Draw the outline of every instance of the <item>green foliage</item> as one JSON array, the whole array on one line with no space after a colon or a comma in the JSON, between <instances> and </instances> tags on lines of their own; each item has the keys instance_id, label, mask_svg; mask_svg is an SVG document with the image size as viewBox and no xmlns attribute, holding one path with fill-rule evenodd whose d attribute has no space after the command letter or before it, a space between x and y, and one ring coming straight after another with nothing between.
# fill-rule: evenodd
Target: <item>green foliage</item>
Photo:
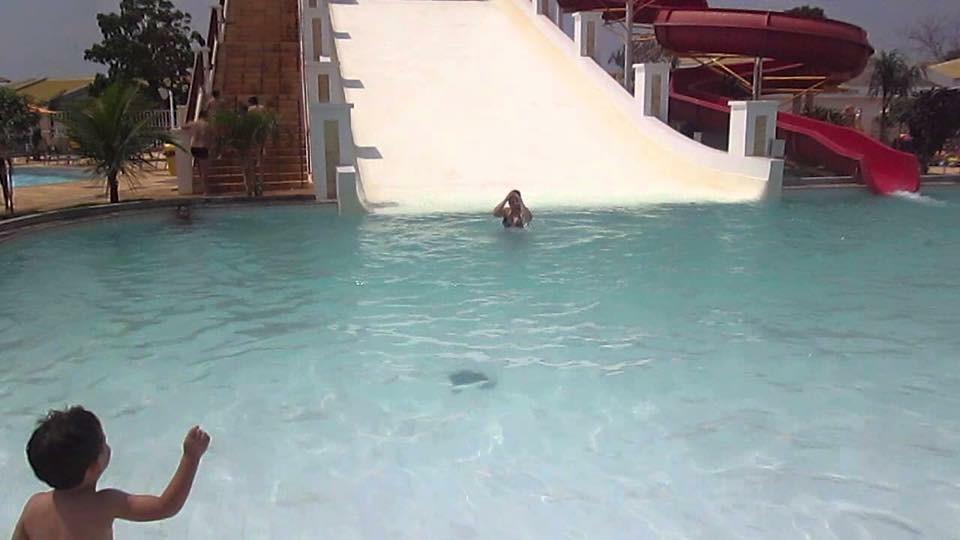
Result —
<instances>
[{"instance_id":1,"label":"green foliage","mask_svg":"<svg viewBox=\"0 0 960 540\"><path fill-rule=\"evenodd\" d=\"M265 146L269 140L278 136L280 130L278 118L275 112L263 109L252 111L237 112L231 111L220 111L214 119L214 124L218 137L218 147L231 149L238 154L243 163L243 171L248 195L262 195L262 186L259 180L257 168Z\"/></svg>"},{"instance_id":2,"label":"green foliage","mask_svg":"<svg viewBox=\"0 0 960 540\"><path fill-rule=\"evenodd\" d=\"M106 65L110 81L142 81L150 88L149 99L159 100L159 89L166 86L168 80L173 87L178 103L184 103L187 96L190 72L195 58L190 46L194 43L202 44L203 40L198 33L191 29L191 16L175 8L172 0L121 0L119 13L101 13L96 16L103 38L101 42L92 46L84 52L84 59ZM96 90L101 90L107 86L102 81L94 86Z\"/></svg>"},{"instance_id":3,"label":"green foliage","mask_svg":"<svg viewBox=\"0 0 960 540\"><path fill-rule=\"evenodd\" d=\"M796 7L784 11L784 13L800 17L815 19L825 19L826 17L824 10L822 8L808 5L804 5Z\"/></svg>"},{"instance_id":4,"label":"green foliage","mask_svg":"<svg viewBox=\"0 0 960 540\"><path fill-rule=\"evenodd\" d=\"M926 173L932 157L942 150L946 142L955 137L960 136L960 89L936 88L916 93L900 113L898 119L908 127L912 139L913 149Z\"/></svg>"},{"instance_id":5,"label":"green foliage","mask_svg":"<svg viewBox=\"0 0 960 540\"><path fill-rule=\"evenodd\" d=\"M11 151L17 148L22 149L25 144L29 142L40 116L29 108L29 102L26 97L19 95L11 89L4 87L0 87L0 151Z\"/></svg>"},{"instance_id":6,"label":"green foliage","mask_svg":"<svg viewBox=\"0 0 960 540\"><path fill-rule=\"evenodd\" d=\"M881 139L885 141L891 105L895 99L908 96L921 76L920 69L915 66L911 66L897 50L892 51L881 51L873 60L872 65L873 69L869 85L869 94L873 97L881 97L881 108L880 123Z\"/></svg>"},{"instance_id":7,"label":"green foliage","mask_svg":"<svg viewBox=\"0 0 960 540\"><path fill-rule=\"evenodd\" d=\"M105 178L109 189L111 203L119 202L118 180L121 175L130 180L134 179L147 163L147 152L163 143L177 144L169 132L152 126L149 116L142 114L148 110L135 85L115 83L105 89L102 94L83 109L69 113L65 121L70 139L80 157L89 160L95 173Z\"/></svg>"},{"instance_id":8,"label":"green foliage","mask_svg":"<svg viewBox=\"0 0 960 540\"><path fill-rule=\"evenodd\" d=\"M813 105L815 106L805 108L801 115L822 121L831 123L836 125L845 126L849 125L847 118L842 111L835 109Z\"/></svg>"},{"instance_id":9,"label":"green foliage","mask_svg":"<svg viewBox=\"0 0 960 540\"><path fill-rule=\"evenodd\" d=\"M279 131L279 122L275 112L267 110L245 112L221 111L216 115L214 121L221 146L233 149L242 157L255 156L266 144L270 138L275 137Z\"/></svg>"},{"instance_id":10,"label":"green foliage","mask_svg":"<svg viewBox=\"0 0 960 540\"><path fill-rule=\"evenodd\" d=\"M637 63L656 62L668 62L672 64L676 63L676 58L670 54L654 39L635 40L632 45L633 62ZM608 59L608 64L623 69L625 54L624 48L620 47L613 52Z\"/></svg>"}]
</instances>

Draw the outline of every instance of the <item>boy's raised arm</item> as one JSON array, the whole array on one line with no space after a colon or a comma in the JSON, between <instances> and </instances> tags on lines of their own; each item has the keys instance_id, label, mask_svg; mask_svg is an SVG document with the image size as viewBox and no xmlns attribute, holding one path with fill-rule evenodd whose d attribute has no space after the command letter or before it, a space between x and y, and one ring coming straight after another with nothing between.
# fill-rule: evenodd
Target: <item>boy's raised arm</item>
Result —
<instances>
[{"instance_id":1,"label":"boy's raised arm","mask_svg":"<svg viewBox=\"0 0 960 540\"><path fill-rule=\"evenodd\" d=\"M165 519L176 515L182 508L189 494L202 456L208 448L210 441L210 436L195 425L188 433L183 444L183 455L177 469L165 490L160 496L129 494L119 490L104 490L103 495L107 500L112 515L116 518L132 521L153 521Z\"/></svg>"}]
</instances>

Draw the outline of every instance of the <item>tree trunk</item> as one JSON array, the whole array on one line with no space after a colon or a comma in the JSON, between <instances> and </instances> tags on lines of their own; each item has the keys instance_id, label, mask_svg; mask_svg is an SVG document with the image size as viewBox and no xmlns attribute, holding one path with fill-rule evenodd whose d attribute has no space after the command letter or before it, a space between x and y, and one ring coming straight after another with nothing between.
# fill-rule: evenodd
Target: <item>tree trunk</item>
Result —
<instances>
[{"instance_id":1,"label":"tree trunk","mask_svg":"<svg viewBox=\"0 0 960 540\"><path fill-rule=\"evenodd\" d=\"M249 156L245 156L242 161L243 163L243 173L245 188L247 196L251 197L255 195L256 177L256 172L252 160Z\"/></svg>"},{"instance_id":2,"label":"tree trunk","mask_svg":"<svg viewBox=\"0 0 960 540\"><path fill-rule=\"evenodd\" d=\"M884 88L881 98L880 125L880 141L885 144L888 142L886 133L887 127L887 108L888 104L887 99L887 94Z\"/></svg>"},{"instance_id":3,"label":"tree trunk","mask_svg":"<svg viewBox=\"0 0 960 540\"><path fill-rule=\"evenodd\" d=\"M117 172L111 172L108 176L108 184L110 200L110 203L119 203L119 194Z\"/></svg>"}]
</instances>

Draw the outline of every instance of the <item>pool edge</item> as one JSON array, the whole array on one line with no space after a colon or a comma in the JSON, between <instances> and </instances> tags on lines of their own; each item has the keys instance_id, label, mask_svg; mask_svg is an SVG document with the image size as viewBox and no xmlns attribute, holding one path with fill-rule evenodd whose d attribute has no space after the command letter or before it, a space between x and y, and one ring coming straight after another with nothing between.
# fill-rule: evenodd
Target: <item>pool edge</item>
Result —
<instances>
[{"instance_id":1,"label":"pool edge","mask_svg":"<svg viewBox=\"0 0 960 540\"><path fill-rule=\"evenodd\" d=\"M209 197L205 196L189 197L181 197L173 199L148 199L123 202L78 206L32 213L8 218L0 219L0 242L10 239L21 233L95 219L111 218L125 214L169 208L185 205L193 207L204 206L245 206L252 205L259 206L309 204L324 206L336 206L336 200L318 199L314 194L291 194L287 195L271 195L255 198L241 196Z\"/></svg>"}]
</instances>

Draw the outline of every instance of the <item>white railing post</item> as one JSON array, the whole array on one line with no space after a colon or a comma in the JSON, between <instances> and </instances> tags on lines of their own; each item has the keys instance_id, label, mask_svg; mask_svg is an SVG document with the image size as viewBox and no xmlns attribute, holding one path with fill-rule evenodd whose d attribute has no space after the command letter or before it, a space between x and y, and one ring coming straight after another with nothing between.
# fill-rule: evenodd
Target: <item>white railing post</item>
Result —
<instances>
[{"instance_id":1,"label":"white railing post","mask_svg":"<svg viewBox=\"0 0 960 540\"><path fill-rule=\"evenodd\" d=\"M635 73L634 82L634 96L639 105L642 115L655 117L668 124L670 64L664 63L646 63L644 64L635 64L633 68Z\"/></svg>"},{"instance_id":2,"label":"white railing post","mask_svg":"<svg viewBox=\"0 0 960 540\"><path fill-rule=\"evenodd\" d=\"M573 14L574 20L574 41L579 55L583 57L589 57L595 59L597 47L597 36L601 23L601 15L596 12L578 12Z\"/></svg>"},{"instance_id":3,"label":"white railing post","mask_svg":"<svg viewBox=\"0 0 960 540\"><path fill-rule=\"evenodd\" d=\"M548 0L532 0L532 5L535 15L548 15Z\"/></svg>"},{"instance_id":4,"label":"white railing post","mask_svg":"<svg viewBox=\"0 0 960 540\"><path fill-rule=\"evenodd\" d=\"M354 165L356 157L352 134L351 114L352 104L342 103L323 103L311 101L309 106L311 127L310 142L310 153L317 197L323 201L336 197L336 171L337 167Z\"/></svg>"},{"instance_id":5,"label":"white railing post","mask_svg":"<svg viewBox=\"0 0 960 540\"><path fill-rule=\"evenodd\" d=\"M193 194L193 159L188 149L190 141L189 133L182 130L174 130L173 134L180 146L176 150L175 154L177 174L177 190L179 195L189 195Z\"/></svg>"},{"instance_id":6,"label":"white railing post","mask_svg":"<svg viewBox=\"0 0 960 540\"><path fill-rule=\"evenodd\" d=\"M730 115L728 153L738 157L769 157L771 152L776 133L778 102L774 101L729 101Z\"/></svg>"},{"instance_id":7,"label":"white railing post","mask_svg":"<svg viewBox=\"0 0 960 540\"><path fill-rule=\"evenodd\" d=\"M368 213L365 195L362 186L359 181L356 169L353 165L348 166L339 166L336 170L337 202L340 215L356 215Z\"/></svg>"}]
</instances>

